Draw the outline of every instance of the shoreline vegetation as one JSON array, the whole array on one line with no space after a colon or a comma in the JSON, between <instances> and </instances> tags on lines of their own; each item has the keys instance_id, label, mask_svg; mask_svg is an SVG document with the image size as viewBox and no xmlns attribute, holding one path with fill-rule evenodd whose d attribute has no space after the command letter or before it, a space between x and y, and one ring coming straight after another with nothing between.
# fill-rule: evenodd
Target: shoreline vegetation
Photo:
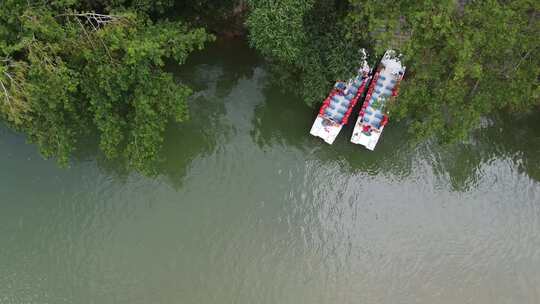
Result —
<instances>
[{"instance_id":1,"label":"shoreline vegetation","mask_svg":"<svg viewBox=\"0 0 540 304\"><path fill-rule=\"evenodd\" d=\"M521 113L539 110L540 100L539 78L540 74L540 3L526 0L498 1L430 1L302 0L226 0L222 1L78 0L37 1L5 0L0 15L0 118L8 125L26 135L30 142L36 143L44 157L55 158L64 166L89 133L98 135L99 148L105 158L146 175L155 175L163 145L165 129L170 121L180 123L190 118L187 101L193 90L175 79L165 68L166 61L182 66L191 53L202 49L217 38L244 38L268 61L272 78L284 88L295 82L294 93L309 106L318 107L335 79L348 79L356 65L359 47L368 47L371 63L375 63L388 47L405 54L404 63L408 68L398 103L390 106L391 119L405 120L409 132L417 140L433 138L445 144L466 139L470 131L478 126L482 117L502 112Z\"/></svg>"}]
</instances>

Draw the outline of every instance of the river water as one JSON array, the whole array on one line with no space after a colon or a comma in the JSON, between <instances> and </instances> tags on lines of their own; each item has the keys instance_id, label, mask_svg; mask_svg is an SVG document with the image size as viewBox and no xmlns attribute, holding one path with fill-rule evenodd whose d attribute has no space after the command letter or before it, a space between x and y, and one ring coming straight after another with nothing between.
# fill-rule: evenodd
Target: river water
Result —
<instances>
[{"instance_id":1,"label":"river water","mask_svg":"<svg viewBox=\"0 0 540 304\"><path fill-rule=\"evenodd\" d=\"M348 142L352 129L346 128L332 147L308 135L316 111L273 86L264 63L241 42L220 42L193 57L177 74L198 91L190 101L192 121L168 129L164 156L165 162L157 178L148 178L121 170L95 156L91 149L79 153L69 168L59 168L54 161L41 159L35 146L25 143L25 137L0 127L0 303L327 303L540 303L540 114L486 120L466 144L443 148L433 143L411 144L403 124L391 122L375 152L369 152Z\"/></svg>"}]
</instances>

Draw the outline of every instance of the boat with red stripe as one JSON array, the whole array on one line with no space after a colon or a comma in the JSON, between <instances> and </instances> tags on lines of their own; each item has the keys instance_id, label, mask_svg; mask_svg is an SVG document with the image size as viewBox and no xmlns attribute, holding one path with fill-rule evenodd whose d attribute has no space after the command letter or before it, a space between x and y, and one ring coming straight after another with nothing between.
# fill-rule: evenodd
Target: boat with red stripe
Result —
<instances>
[{"instance_id":1,"label":"boat with red stripe","mask_svg":"<svg viewBox=\"0 0 540 304\"><path fill-rule=\"evenodd\" d=\"M401 55L399 55L393 50L387 50L376 70L361 108L359 114L351 139L352 143L363 145L370 150L374 150L379 140L383 130L388 122L388 115L387 106L389 102L394 102L398 95L399 91L399 86L404 75L405 69L401 62Z\"/></svg>"},{"instance_id":2,"label":"boat with red stripe","mask_svg":"<svg viewBox=\"0 0 540 304\"><path fill-rule=\"evenodd\" d=\"M362 48L361 52L362 56L361 65L356 76L348 81L347 83L338 81L334 86L328 97L324 101L320 109L316 119L310 131L311 134L322 139L329 144L332 144L344 125L348 123L349 118L355 105L362 97L368 85L371 78L371 70L366 60L367 57L365 52Z\"/></svg>"}]
</instances>

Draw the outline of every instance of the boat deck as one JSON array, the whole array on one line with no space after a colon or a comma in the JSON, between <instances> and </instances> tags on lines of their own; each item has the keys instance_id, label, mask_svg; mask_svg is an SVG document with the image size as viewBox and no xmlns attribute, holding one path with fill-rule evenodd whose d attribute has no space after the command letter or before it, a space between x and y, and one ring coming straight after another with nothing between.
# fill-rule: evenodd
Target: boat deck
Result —
<instances>
[{"instance_id":1,"label":"boat deck","mask_svg":"<svg viewBox=\"0 0 540 304\"><path fill-rule=\"evenodd\" d=\"M387 51L381 62L380 66L374 77L361 111L351 138L351 142L363 145L368 149L373 150L378 141L387 120L385 108L387 101L391 98L397 96L397 86L401 79L405 69L393 51Z\"/></svg>"}]
</instances>

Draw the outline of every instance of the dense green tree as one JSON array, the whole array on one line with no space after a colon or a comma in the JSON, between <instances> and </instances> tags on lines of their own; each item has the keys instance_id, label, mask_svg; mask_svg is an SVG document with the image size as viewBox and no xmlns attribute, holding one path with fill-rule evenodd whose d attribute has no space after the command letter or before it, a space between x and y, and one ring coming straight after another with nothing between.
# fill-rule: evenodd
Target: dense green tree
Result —
<instances>
[{"instance_id":1,"label":"dense green tree","mask_svg":"<svg viewBox=\"0 0 540 304\"><path fill-rule=\"evenodd\" d=\"M539 2L527 0L497 1L457 1L453 0L433 1L303 0L285 0L275 1L253 0L249 2L251 9L247 22L251 44L272 60L283 79L298 91L308 104L316 105L323 99L332 82L349 76L357 63L357 50L363 46L371 49L372 62L376 62L387 48L396 48L404 54L408 71L397 103L392 109L392 116L410 120L410 129L417 138L436 137L445 142L464 138L478 123L480 117L500 110L525 111L539 104L538 78L540 71Z\"/></svg>"},{"instance_id":2,"label":"dense green tree","mask_svg":"<svg viewBox=\"0 0 540 304\"><path fill-rule=\"evenodd\" d=\"M526 0L498 1L493 0L481 1L373 1L352 0L351 24L360 25L354 32L372 40L377 56L386 48L396 46L406 55L406 63L409 68L409 76L404 83L395 113L397 117L411 119L411 130L421 138L435 136L443 141L450 141L463 138L477 125L481 116L502 110L525 111L540 104L538 78L540 74L540 43L539 2Z\"/></svg>"},{"instance_id":3,"label":"dense green tree","mask_svg":"<svg viewBox=\"0 0 540 304\"><path fill-rule=\"evenodd\" d=\"M246 23L249 33L250 43L274 64L273 75L283 87L292 87L307 104L314 105L323 100L334 80L348 77L358 68L360 43L358 36L348 35L346 20L348 6L346 2L330 0L283 0L277 1L249 0L250 11Z\"/></svg>"},{"instance_id":4,"label":"dense green tree","mask_svg":"<svg viewBox=\"0 0 540 304\"><path fill-rule=\"evenodd\" d=\"M65 164L77 145L77 140L95 129L99 135L100 147L107 158L120 160L128 167L147 174L153 174L159 159L165 127L169 120L182 121L187 118L186 98L191 92L189 88L174 81L172 75L162 70L167 60L182 64L192 50L201 49L204 43L213 38L201 29L191 29L181 22L151 21L146 12L154 10L156 6L140 7L134 11L122 6L118 11L113 11L114 3L127 1L92 2L64 1L37 2L32 4L19 0L6 0L0 15L0 105L0 114L10 125L27 134L29 139L37 144L45 157L56 157ZM102 8L104 15L82 12L78 8Z\"/></svg>"}]
</instances>

